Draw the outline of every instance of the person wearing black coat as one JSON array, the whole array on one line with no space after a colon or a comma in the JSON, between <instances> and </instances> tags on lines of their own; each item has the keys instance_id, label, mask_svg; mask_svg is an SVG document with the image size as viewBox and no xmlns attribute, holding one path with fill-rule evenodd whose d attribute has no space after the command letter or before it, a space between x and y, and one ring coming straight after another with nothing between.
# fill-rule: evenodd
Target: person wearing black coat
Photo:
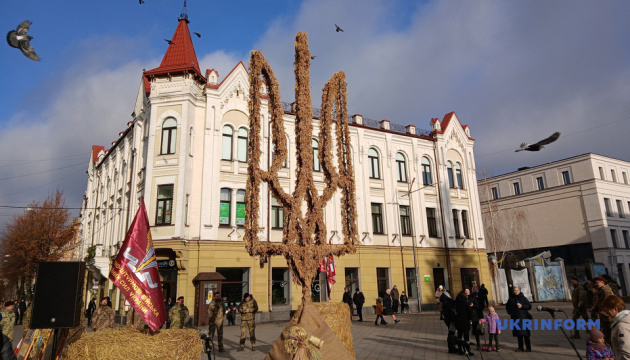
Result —
<instances>
[{"instance_id":1,"label":"person wearing black coat","mask_svg":"<svg viewBox=\"0 0 630 360\"><path fill-rule=\"evenodd\" d=\"M460 340L464 340L467 344L469 341L469 335L470 331L472 314L473 310L472 308L473 304L469 302L468 298L470 294L470 289L465 289L459 293L455 301L455 309L457 314L454 321L457 332L457 338ZM464 355L465 350L460 343L459 348L459 353ZM473 355L470 352L469 355Z\"/></svg>"},{"instance_id":2,"label":"person wearing black coat","mask_svg":"<svg viewBox=\"0 0 630 360\"><path fill-rule=\"evenodd\" d=\"M87 317L88 327L91 327L92 319L92 317L97 308L95 301L97 299L93 298L92 298L88 305L88 309L87 307L86 312Z\"/></svg>"},{"instance_id":3,"label":"person wearing black coat","mask_svg":"<svg viewBox=\"0 0 630 360\"><path fill-rule=\"evenodd\" d=\"M391 295L391 291L390 289L386 289L385 294L383 298L383 315L391 315L392 318L396 324L401 321L397 319L396 320L393 309L393 300Z\"/></svg>"},{"instance_id":4,"label":"person wearing black coat","mask_svg":"<svg viewBox=\"0 0 630 360\"><path fill-rule=\"evenodd\" d=\"M479 322L479 320L484 318L479 299L478 297L470 296L468 298L469 304L472 304L471 311L471 316L472 332L475 337L476 342L477 346L477 350L481 351L480 337L481 333L481 325Z\"/></svg>"},{"instance_id":5,"label":"person wearing black coat","mask_svg":"<svg viewBox=\"0 0 630 360\"><path fill-rule=\"evenodd\" d=\"M443 320L445 324L448 329L447 344L449 354L450 353L458 353L457 338L454 330L454 323L456 315L455 308L455 303L448 292L448 290L444 290L438 300L439 300L442 306Z\"/></svg>"},{"instance_id":6,"label":"person wearing black coat","mask_svg":"<svg viewBox=\"0 0 630 360\"><path fill-rule=\"evenodd\" d=\"M531 352L531 345L530 338L531 332L522 328L523 320L528 319L533 319L529 311L532 307L531 303L528 300L520 291L520 287L514 286L513 289L514 294L509 299L506 305L506 309L512 320L520 320L519 323L521 330L513 330L513 336L518 338L518 347L516 351L524 351Z\"/></svg>"},{"instance_id":7,"label":"person wearing black coat","mask_svg":"<svg viewBox=\"0 0 630 360\"><path fill-rule=\"evenodd\" d=\"M357 320L361 322L363 321L362 316L362 309L363 305L365 302L365 298L362 292L357 288L354 295L353 296L353 302L356 307L358 316L359 316L359 320Z\"/></svg>"},{"instance_id":8,"label":"person wearing black coat","mask_svg":"<svg viewBox=\"0 0 630 360\"><path fill-rule=\"evenodd\" d=\"M352 297L350 293L350 290L347 286L344 290L344 292L342 300L345 303L349 306L351 320L352 320L353 312L353 304Z\"/></svg>"},{"instance_id":9,"label":"person wearing black coat","mask_svg":"<svg viewBox=\"0 0 630 360\"><path fill-rule=\"evenodd\" d=\"M485 284L482 284L480 289L479 290L479 298L481 309L483 309L487 308L489 304L488 299L488 295L489 293L486 287L485 288Z\"/></svg>"},{"instance_id":10,"label":"person wearing black coat","mask_svg":"<svg viewBox=\"0 0 630 360\"><path fill-rule=\"evenodd\" d=\"M2 345L0 351L0 359L3 360L17 360L17 359L14 353L11 342L7 336L5 335L0 331L0 336L2 340Z\"/></svg>"}]
</instances>

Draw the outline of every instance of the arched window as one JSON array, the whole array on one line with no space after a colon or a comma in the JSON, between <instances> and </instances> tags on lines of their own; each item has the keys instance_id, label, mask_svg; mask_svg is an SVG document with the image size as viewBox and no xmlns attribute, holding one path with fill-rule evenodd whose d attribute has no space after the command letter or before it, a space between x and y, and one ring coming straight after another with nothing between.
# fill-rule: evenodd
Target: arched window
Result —
<instances>
[{"instance_id":1,"label":"arched window","mask_svg":"<svg viewBox=\"0 0 630 360\"><path fill-rule=\"evenodd\" d=\"M231 205L231 189L227 188L222 188L220 192L220 214L219 225L230 225Z\"/></svg>"},{"instance_id":2,"label":"arched window","mask_svg":"<svg viewBox=\"0 0 630 360\"><path fill-rule=\"evenodd\" d=\"M321 169L319 159L319 154L318 141L314 139L312 140L313 154L313 170L318 172L322 170Z\"/></svg>"},{"instance_id":3,"label":"arched window","mask_svg":"<svg viewBox=\"0 0 630 360\"><path fill-rule=\"evenodd\" d=\"M176 148L177 122L174 118L170 117L163 122L162 127L162 139L161 150L160 154L174 154Z\"/></svg>"},{"instance_id":4,"label":"arched window","mask_svg":"<svg viewBox=\"0 0 630 360\"><path fill-rule=\"evenodd\" d=\"M243 226L245 222L245 213L246 207L245 194L245 190L238 190L236 194L236 225Z\"/></svg>"},{"instance_id":5,"label":"arched window","mask_svg":"<svg viewBox=\"0 0 630 360\"><path fill-rule=\"evenodd\" d=\"M243 162L247 162L248 159L247 156L248 130L245 128L240 128L238 132L237 147L237 151L238 161Z\"/></svg>"},{"instance_id":6,"label":"arched window","mask_svg":"<svg viewBox=\"0 0 630 360\"><path fill-rule=\"evenodd\" d=\"M429 158L423 156L421 161L422 169L423 185L430 185L432 184L431 165Z\"/></svg>"},{"instance_id":7,"label":"arched window","mask_svg":"<svg viewBox=\"0 0 630 360\"><path fill-rule=\"evenodd\" d=\"M368 149L369 177L371 178L380 179L380 175L379 158L378 152L373 148Z\"/></svg>"},{"instance_id":8,"label":"arched window","mask_svg":"<svg viewBox=\"0 0 630 360\"><path fill-rule=\"evenodd\" d=\"M230 125L225 125L223 128L222 143L222 159L225 160L232 160L232 145L233 133L233 129Z\"/></svg>"},{"instance_id":9,"label":"arched window","mask_svg":"<svg viewBox=\"0 0 630 360\"><path fill-rule=\"evenodd\" d=\"M457 187L461 189L465 188L463 186L462 170L461 165L458 161L455 165L455 172L457 183Z\"/></svg>"},{"instance_id":10,"label":"arched window","mask_svg":"<svg viewBox=\"0 0 630 360\"><path fill-rule=\"evenodd\" d=\"M453 165L451 161L448 161L447 164L447 172L449 184L450 189L451 188L455 188L454 182Z\"/></svg>"},{"instance_id":11,"label":"arched window","mask_svg":"<svg viewBox=\"0 0 630 360\"><path fill-rule=\"evenodd\" d=\"M399 152L396 155L397 177L397 181L400 182L407 182L407 173L406 160L403 154Z\"/></svg>"}]
</instances>

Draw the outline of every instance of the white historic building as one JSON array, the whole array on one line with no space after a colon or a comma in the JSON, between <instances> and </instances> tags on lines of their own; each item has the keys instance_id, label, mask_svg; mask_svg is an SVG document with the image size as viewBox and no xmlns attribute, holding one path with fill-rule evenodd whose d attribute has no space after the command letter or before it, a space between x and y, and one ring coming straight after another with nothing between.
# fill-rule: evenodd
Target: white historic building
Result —
<instances>
[{"instance_id":1,"label":"white historic building","mask_svg":"<svg viewBox=\"0 0 630 360\"><path fill-rule=\"evenodd\" d=\"M562 257L570 270L572 265L579 265L590 259L605 266L611 276L619 280L624 294L628 294L630 270L630 162L590 153L577 156L529 168L522 168L517 171L478 181L482 202L482 211L487 212L491 203L497 205L500 210L519 209L523 211L529 227L528 240L524 245L523 249L535 249L534 253L550 249L553 258ZM576 273L577 275L596 275Z\"/></svg>"},{"instance_id":2,"label":"white historic building","mask_svg":"<svg viewBox=\"0 0 630 360\"><path fill-rule=\"evenodd\" d=\"M111 261L115 257L143 197L146 205L166 296L185 295L187 304L199 324L204 324L207 293L221 290L224 297L236 298L246 292L252 292L263 312L286 310L299 303L299 291L290 286L290 275L284 258L255 259L246 254L243 241L247 161L249 80L247 68L241 62L221 80L216 70L200 70L190 36L187 19L181 19L160 67L143 72L131 121L111 146L93 146L90 158L82 221L83 256L90 256L91 277L100 281L98 292L113 295L116 309L120 308L121 296L106 279ZM355 167L359 238L361 242L357 253L337 259L337 282L330 297L340 301L344 286L359 287L369 299L395 284L416 300L420 289L422 305L435 306L433 294L436 286L442 284L455 290L489 281L484 239L470 130L451 112L442 119L431 119L429 131L392 124L388 120L376 121L355 114L350 120L352 159ZM283 211L264 188L260 213L265 241L282 241ZM282 183L288 190L296 179L294 116L290 104L285 103L285 125L290 157L279 174ZM327 237L334 243L341 242L340 197L338 193L326 208ZM263 120L263 169L272 155L270 149L269 110L265 99L261 113ZM317 112L315 114L312 146L315 153L319 152ZM318 293L324 286L313 284L313 300L326 299ZM324 187L323 173L316 171L314 177L320 189ZM418 267L414 266L414 237Z\"/></svg>"}]
</instances>

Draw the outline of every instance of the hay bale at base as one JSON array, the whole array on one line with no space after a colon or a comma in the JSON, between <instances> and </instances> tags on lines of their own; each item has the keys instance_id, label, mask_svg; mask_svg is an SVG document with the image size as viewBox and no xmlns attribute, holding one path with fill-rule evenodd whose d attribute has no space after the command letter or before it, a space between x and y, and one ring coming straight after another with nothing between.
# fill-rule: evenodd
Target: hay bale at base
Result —
<instances>
[{"instance_id":1,"label":"hay bale at base","mask_svg":"<svg viewBox=\"0 0 630 360\"><path fill-rule=\"evenodd\" d=\"M164 359L197 360L201 357L203 346L197 330L185 329L170 329L160 331L154 335L148 335L129 328L123 328L119 330L107 329L90 333L86 333L78 340L64 349L63 354L63 359L107 360L112 359Z\"/></svg>"},{"instance_id":2,"label":"hay bale at base","mask_svg":"<svg viewBox=\"0 0 630 360\"><path fill-rule=\"evenodd\" d=\"M354 358L355 356L353 345L353 338L351 330L351 322L349 308L346 303L340 303L321 302L317 303L313 303L326 323L331 329L347 349Z\"/></svg>"},{"instance_id":3,"label":"hay bale at base","mask_svg":"<svg viewBox=\"0 0 630 360\"><path fill-rule=\"evenodd\" d=\"M329 303L321 305L328 320L327 322L314 304L307 299L300 307L294 316L285 328L283 332L265 358L265 360L286 360L305 359L310 357L302 357L303 353L294 355L288 353L285 347L285 337L287 333L290 333L292 328L296 326L303 328L307 335L305 338L315 338L316 342L322 341L321 347L318 352L321 356L321 359L330 360L355 360L352 342L352 335L350 331L350 322L348 306L339 302L346 308L338 307L334 304ZM336 328L341 336L332 330L331 326ZM344 339L343 344L340 339ZM343 323L347 320L347 324Z\"/></svg>"}]
</instances>

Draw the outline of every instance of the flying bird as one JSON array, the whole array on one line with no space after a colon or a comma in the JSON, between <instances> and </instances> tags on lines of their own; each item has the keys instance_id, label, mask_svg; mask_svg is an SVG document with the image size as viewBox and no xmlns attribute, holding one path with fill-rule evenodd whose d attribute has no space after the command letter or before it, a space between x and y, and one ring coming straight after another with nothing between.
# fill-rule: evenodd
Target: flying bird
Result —
<instances>
[{"instance_id":1,"label":"flying bird","mask_svg":"<svg viewBox=\"0 0 630 360\"><path fill-rule=\"evenodd\" d=\"M515 150L515 152L524 151L540 151L544 146L549 144L557 140L560 136L560 132L556 132L549 137L534 144L532 144L522 143L519 149Z\"/></svg>"},{"instance_id":2,"label":"flying bird","mask_svg":"<svg viewBox=\"0 0 630 360\"><path fill-rule=\"evenodd\" d=\"M163 39L170 45L175 45L175 43L168 39Z\"/></svg>"},{"instance_id":3,"label":"flying bird","mask_svg":"<svg viewBox=\"0 0 630 360\"><path fill-rule=\"evenodd\" d=\"M201 34L197 32L193 32L193 35L194 33L197 37L201 38Z\"/></svg>"},{"instance_id":4,"label":"flying bird","mask_svg":"<svg viewBox=\"0 0 630 360\"><path fill-rule=\"evenodd\" d=\"M20 49L24 55L32 60L36 61L40 61L39 57L31 46L29 41L33 39L33 37L28 35L29 28L32 23L26 19L25 21L18 25L16 30L9 31L7 35L7 41L10 46L16 48Z\"/></svg>"},{"instance_id":5,"label":"flying bird","mask_svg":"<svg viewBox=\"0 0 630 360\"><path fill-rule=\"evenodd\" d=\"M317 56L318 55L314 55L310 57L312 61L313 60L317 57Z\"/></svg>"},{"instance_id":6,"label":"flying bird","mask_svg":"<svg viewBox=\"0 0 630 360\"><path fill-rule=\"evenodd\" d=\"M143 4L144 2L144 0L139 0L139 4Z\"/></svg>"},{"instance_id":7,"label":"flying bird","mask_svg":"<svg viewBox=\"0 0 630 360\"><path fill-rule=\"evenodd\" d=\"M336 32L343 32L345 31L341 28L336 24L335 23Z\"/></svg>"}]
</instances>

